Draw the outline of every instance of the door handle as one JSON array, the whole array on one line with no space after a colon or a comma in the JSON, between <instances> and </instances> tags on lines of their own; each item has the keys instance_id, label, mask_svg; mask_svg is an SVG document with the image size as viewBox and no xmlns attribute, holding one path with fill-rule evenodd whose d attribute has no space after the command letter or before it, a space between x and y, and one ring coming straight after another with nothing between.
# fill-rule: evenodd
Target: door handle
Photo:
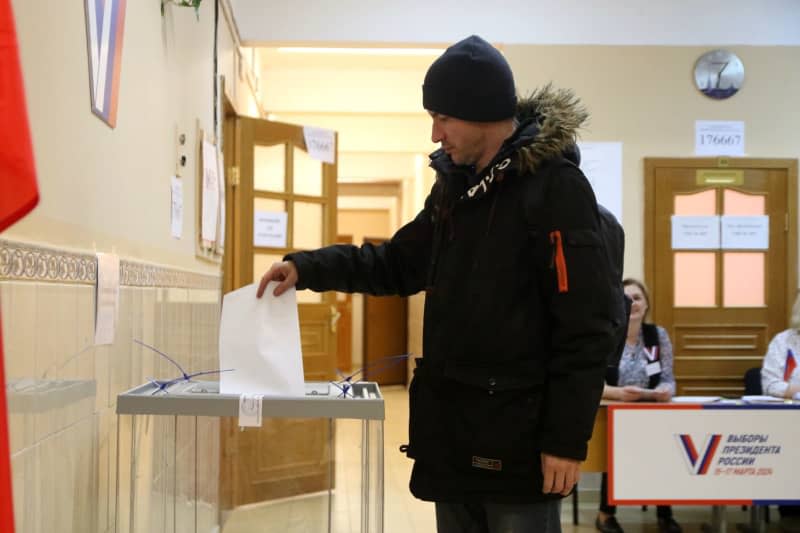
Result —
<instances>
[{"instance_id":1,"label":"door handle","mask_svg":"<svg viewBox=\"0 0 800 533\"><path fill-rule=\"evenodd\" d=\"M337 321L341 318L341 314L333 304L330 308L330 325L331 333L337 333Z\"/></svg>"}]
</instances>

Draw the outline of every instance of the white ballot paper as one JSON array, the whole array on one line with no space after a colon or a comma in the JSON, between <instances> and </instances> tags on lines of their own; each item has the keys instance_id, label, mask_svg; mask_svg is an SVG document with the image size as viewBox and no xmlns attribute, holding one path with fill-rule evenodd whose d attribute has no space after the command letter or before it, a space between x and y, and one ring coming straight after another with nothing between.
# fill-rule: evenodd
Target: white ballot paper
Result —
<instances>
[{"instance_id":1,"label":"white ballot paper","mask_svg":"<svg viewBox=\"0 0 800 533\"><path fill-rule=\"evenodd\" d=\"M291 288L279 297L272 296L276 283L270 281L262 298L256 298L257 283L249 285L224 295L219 338L220 368L234 371L220 373L220 394L304 396L304 381L297 306L295 289Z\"/></svg>"}]
</instances>

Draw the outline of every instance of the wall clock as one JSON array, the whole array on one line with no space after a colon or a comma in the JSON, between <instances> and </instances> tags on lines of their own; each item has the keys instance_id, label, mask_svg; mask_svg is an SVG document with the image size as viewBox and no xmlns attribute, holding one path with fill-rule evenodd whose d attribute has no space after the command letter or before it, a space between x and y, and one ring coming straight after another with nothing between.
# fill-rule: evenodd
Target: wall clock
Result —
<instances>
[{"instance_id":1,"label":"wall clock","mask_svg":"<svg viewBox=\"0 0 800 533\"><path fill-rule=\"evenodd\" d=\"M698 90L710 98L719 99L725 99L734 95L741 87L744 80L744 66L740 59L733 53L727 50L717 49L705 53L699 57L695 64L694 71L694 82Z\"/></svg>"}]
</instances>

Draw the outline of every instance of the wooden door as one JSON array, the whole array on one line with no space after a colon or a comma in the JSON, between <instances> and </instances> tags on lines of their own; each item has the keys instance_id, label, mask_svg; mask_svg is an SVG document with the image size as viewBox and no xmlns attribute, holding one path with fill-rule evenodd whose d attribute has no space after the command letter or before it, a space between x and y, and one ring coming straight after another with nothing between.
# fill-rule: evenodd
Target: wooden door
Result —
<instances>
[{"instance_id":1,"label":"wooden door","mask_svg":"<svg viewBox=\"0 0 800 533\"><path fill-rule=\"evenodd\" d=\"M224 125L224 149L229 188L227 208L230 236L225 265L225 290L232 290L258 281L269 266L289 252L301 249L311 249L333 243L336 232L336 165L322 163L310 157L306 149L302 126L228 115ZM326 420L284 419L267 419L262 428L239 429L235 419L223 419L221 456L221 509L230 509L240 505L324 490L332 480L332 425ZM335 316L335 294L298 291L297 296L305 381L326 381L334 378L336 343L333 320ZM256 216L269 216L278 221L285 216L285 231L279 229L267 245L254 246L254 221ZM281 242L280 234L285 234L285 241Z\"/></svg>"},{"instance_id":2,"label":"wooden door","mask_svg":"<svg viewBox=\"0 0 800 533\"><path fill-rule=\"evenodd\" d=\"M337 293L336 309L337 311L336 332L337 336L337 362L336 367L339 372L344 375L349 375L352 371L352 329L353 325L352 312L352 293ZM353 244L353 237L350 235L338 235L335 242L342 244Z\"/></svg>"},{"instance_id":3,"label":"wooden door","mask_svg":"<svg viewBox=\"0 0 800 533\"><path fill-rule=\"evenodd\" d=\"M407 298L396 296L376 296L364 295L364 362L364 380L374 381L382 385L406 384L407 363L402 359L386 359L407 353ZM380 244L387 239L383 239L364 237L364 243Z\"/></svg>"},{"instance_id":4,"label":"wooden door","mask_svg":"<svg viewBox=\"0 0 800 533\"><path fill-rule=\"evenodd\" d=\"M792 160L706 158L700 159L645 159L645 263L646 281L651 289L651 320L667 329L673 344L678 394L738 396L743 393L743 375L748 368L760 365L772 336L786 327L797 284L796 180L798 163ZM764 249L718 247L706 249L672 249L672 217L677 216L723 216L768 217L768 247Z\"/></svg>"}]
</instances>

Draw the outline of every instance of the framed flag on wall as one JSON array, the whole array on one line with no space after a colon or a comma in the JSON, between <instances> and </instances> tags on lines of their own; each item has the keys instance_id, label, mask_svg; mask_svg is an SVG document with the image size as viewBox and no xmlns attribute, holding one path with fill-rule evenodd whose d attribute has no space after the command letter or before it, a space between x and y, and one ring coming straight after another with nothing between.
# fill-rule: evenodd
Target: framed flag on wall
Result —
<instances>
[{"instance_id":1,"label":"framed flag on wall","mask_svg":"<svg viewBox=\"0 0 800 533\"><path fill-rule=\"evenodd\" d=\"M116 126L117 113L126 0L85 0L86 23L91 102L92 111L112 128Z\"/></svg>"}]
</instances>

